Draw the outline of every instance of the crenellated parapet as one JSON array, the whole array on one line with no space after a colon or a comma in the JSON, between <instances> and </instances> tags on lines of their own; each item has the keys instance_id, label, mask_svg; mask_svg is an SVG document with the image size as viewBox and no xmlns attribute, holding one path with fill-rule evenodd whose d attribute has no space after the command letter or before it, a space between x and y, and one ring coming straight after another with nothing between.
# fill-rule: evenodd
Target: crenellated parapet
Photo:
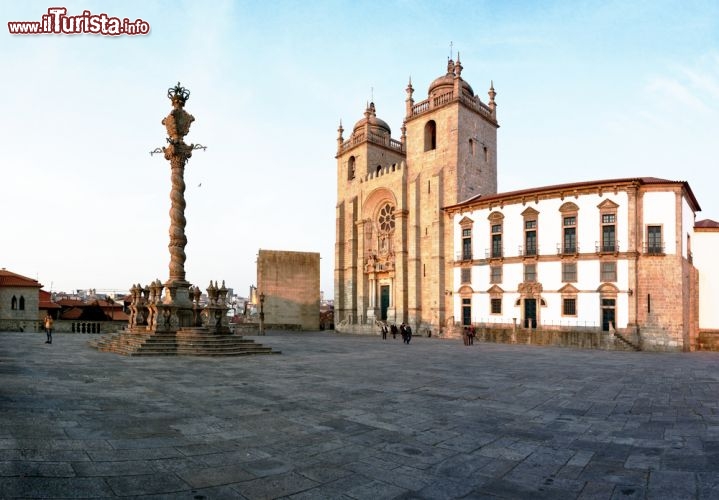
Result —
<instances>
[{"instance_id":1,"label":"crenellated parapet","mask_svg":"<svg viewBox=\"0 0 719 500\"><path fill-rule=\"evenodd\" d=\"M390 165L385 166L368 173L364 177L360 178L360 182L369 182L375 179L384 178L388 175L393 176L401 176L406 170L406 165L404 161Z\"/></svg>"}]
</instances>

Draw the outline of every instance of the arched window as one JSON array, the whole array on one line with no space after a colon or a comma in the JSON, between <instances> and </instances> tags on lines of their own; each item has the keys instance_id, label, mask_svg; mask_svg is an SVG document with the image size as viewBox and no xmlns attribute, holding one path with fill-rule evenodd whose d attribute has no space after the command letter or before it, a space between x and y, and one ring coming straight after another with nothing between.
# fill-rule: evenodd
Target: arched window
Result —
<instances>
[{"instance_id":1,"label":"arched window","mask_svg":"<svg viewBox=\"0 0 719 500\"><path fill-rule=\"evenodd\" d=\"M379 175L381 173L382 167L381 165L377 165L376 170L376 174Z\"/></svg>"},{"instance_id":2,"label":"arched window","mask_svg":"<svg viewBox=\"0 0 719 500\"><path fill-rule=\"evenodd\" d=\"M19 310L24 310L25 308L25 301L24 296L21 296L19 300Z\"/></svg>"},{"instance_id":3,"label":"arched window","mask_svg":"<svg viewBox=\"0 0 719 500\"><path fill-rule=\"evenodd\" d=\"M355 162L355 158L356 157L352 156L349 158L348 165L348 180L351 180L355 178L355 167L356 169Z\"/></svg>"},{"instance_id":4,"label":"arched window","mask_svg":"<svg viewBox=\"0 0 719 500\"><path fill-rule=\"evenodd\" d=\"M16 296L13 296L11 300L11 308L12 310L16 310L17 308L17 300Z\"/></svg>"},{"instance_id":5,"label":"arched window","mask_svg":"<svg viewBox=\"0 0 719 500\"><path fill-rule=\"evenodd\" d=\"M426 123L424 131L424 150L427 151L436 149L436 124L434 120L431 120Z\"/></svg>"}]
</instances>

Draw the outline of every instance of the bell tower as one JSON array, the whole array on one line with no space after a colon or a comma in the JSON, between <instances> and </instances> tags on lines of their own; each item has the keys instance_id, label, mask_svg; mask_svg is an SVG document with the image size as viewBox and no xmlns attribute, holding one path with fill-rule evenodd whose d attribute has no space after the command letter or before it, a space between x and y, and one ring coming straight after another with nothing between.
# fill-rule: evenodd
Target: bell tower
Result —
<instances>
[{"instance_id":1,"label":"bell tower","mask_svg":"<svg viewBox=\"0 0 719 500\"><path fill-rule=\"evenodd\" d=\"M416 103L411 79L406 89L405 114L400 140L392 139L389 126L377 117L374 103L369 103L362 118L355 125L349 138L344 138L344 129L340 123L337 141L337 201L335 264L335 325L341 331L372 333L378 320L409 324L417 334L440 333L454 318L446 316L451 309L453 288L452 275L453 247L452 228L442 208L475 196L497 193L497 118L494 86L490 84L488 103L482 102L462 76L463 67L458 54L456 61L449 59L445 73L430 84L427 98Z\"/></svg>"},{"instance_id":2,"label":"bell tower","mask_svg":"<svg viewBox=\"0 0 719 500\"><path fill-rule=\"evenodd\" d=\"M345 140L342 124L338 129L337 148L337 186L335 268L335 322L345 321L354 330L373 329L376 321L402 322L404 318L397 316L405 309L403 298L406 294L403 248L403 236L406 232L404 200L405 147L402 142L391 138L391 130L388 124L376 116L375 103L369 102L362 118L354 125L350 137Z\"/></svg>"},{"instance_id":3,"label":"bell tower","mask_svg":"<svg viewBox=\"0 0 719 500\"><path fill-rule=\"evenodd\" d=\"M429 86L427 99L420 102L414 102L414 90L410 82L407 88L405 125L409 171L408 184L408 202L412 213L407 244L410 256L407 269L409 283L417 283L408 299L408 316L419 324L432 324L431 329L443 329L453 318L446 316L451 309L453 288L451 268L453 257L452 229L443 212L442 208L475 196L497 193L497 122L495 92L491 84L488 104L483 103L462 76L463 67L458 53L456 61L448 60L445 74L435 79Z\"/></svg>"}]
</instances>

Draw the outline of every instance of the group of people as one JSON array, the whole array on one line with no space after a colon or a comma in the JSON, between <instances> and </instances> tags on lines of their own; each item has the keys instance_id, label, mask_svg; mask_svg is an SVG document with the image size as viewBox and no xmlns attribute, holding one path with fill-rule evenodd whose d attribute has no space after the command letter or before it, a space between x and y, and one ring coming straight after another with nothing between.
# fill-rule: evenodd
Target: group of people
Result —
<instances>
[{"instance_id":1,"label":"group of people","mask_svg":"<svg viewBox=\"0 0 719 500\"><path fill-rule=\"evenodd\" d=\"M463 341L465 346L474 345L474 339L476 335L476 328L473 326L465 326L462 333Z\"/></svg>"},{"instance_id":2,"label":"group of people","mask_svg":"<svg viewBox=\"0 0 719 500\"><path fill-rule=\"evenodd\" d=\"M382 339L385 340L387 339L387 334L390 332L394 340L399 332L402 337L404 343L409 344L411 340L412 336L412 331L411 327L407 324L403 322L399 327L394 323L389 326L386 322L382 324L381 329Z\"/></svg>"}]
</instances>

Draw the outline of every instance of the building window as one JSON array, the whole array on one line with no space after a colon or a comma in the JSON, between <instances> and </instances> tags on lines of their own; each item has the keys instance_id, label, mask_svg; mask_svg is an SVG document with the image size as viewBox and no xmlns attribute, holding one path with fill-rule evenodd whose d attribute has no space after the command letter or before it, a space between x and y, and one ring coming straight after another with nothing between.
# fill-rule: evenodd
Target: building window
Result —
<instances>
[{"instance_id":1,"label":"building window","mask_svg":"<svg viewBox=\"0 0 719 500\"><path fill-rule=\"evenodd\" d=\"M469 228L462 228L462 260L472 260L472 230Z\"/></svg>"},{"instance_id":2,"label":"building window","mask_svg":"<svg viewBox=\"0 0 719 500\"><path fill-rule=\"evenodd\" d=\"M562 263L562 282L577 282L577 265L576 261L571 263Z\"/></svg>"},{"instance_id":3,"label":"building window","mask_svg":"<svg viewBox=\"0 0 719 500\"><path fill-rule=\"evenodd\" d=\"M24 296L21 296L19 300L19 310L24 310L25 308L25 301Z\"/></svg>"},{"instance_id":4,"label":"building window","mask_svg":"<svg viewBox=\"0 0 719 500\"><path fill-rule=\"evenodd\" d=\"M490 269L490 283L501 283L502 281L502 266L491 266Z\"/></svg>"},{"instance_id":5,"label":"building window","mask_svg":"<svg viewBox=\"0 0 719 500\"><path fill-rule=\"evenodd\" d=\"M562 315L565 316L577 316L576 309L576 298L563 298Z\"/></svg>"},{"instance_id":6,"label":"building window","mask_svg":"<svg viewBox=\"0 0 719 500\"><path fill-rule=\"evenodd\" d=\"M462 326L471 326L471 298L462 298Z\"/></svg>"},{"instance_id":7,"label":"building window","mask_svg":"<svg viewBox=\"0 0 719 500\"><path fill-rule=\"evenodd\" d=\"M663 244L662 239L662 227L658 225L652 226L647 226L647 240L646 253L651 254L663 254L664 252Z\"/></svg>"},{"instance_id":8,"label":"building window","mask_svg":"<svg viewBox=\"0 0 719 500\"><path fill-rule=\"evenodd\" d=\"M612 213L610 214L602 214L602 223L601 234L602 238L601 245L601 252L614 252L617 250L616 233L616 214Z\"/></svg>"},{"instance_id":9,"label":"building window","mask_svg":"<svg viewBox=\"0 0 719 500\"><path fill-rule=\"evenodd\" d=\"M485 163L486 162L488 162L490 158L489 153L489 151L487 147L485 145L483 148L484 156Z\"/></svg>"},{"instance_id":10,"label":"building window","mask_svg":"<svg viewBox=\"0 0 719 500\"><path fill-rule=\"evenodd\" d=\"M17 308L17 300L16 296L13 296L11 299L11 308L12 310L16 310Z\"/></svg>"},{"instance_id":11,"label":"building window","mask_svg":"<svg viewBox=\"0 0 719 500\"><path fill-rule=\"evenodd\" d=\"M537 220L525 220L525 248L524 255L531 256L537 255Z\"/></svg>"},{"instance_id":12,"label":"building window","mask_svg":"<svg viewBox=\"0 0 719 500\"><path fill-rule=\"evenodd\" d=\"M605 282L617 282L617 273L616 262L611 261L609 262L600 262L600 281Z\"/></svg>"},{"instance_id":13,"label":"building window","mask_svg":"<svg viewBox=\"0 0 719 500\"><path fill-rule=\"evenodd\" d=\"M355 178L355 174L356 162L354 155L349 158L348 165L348 180L351 180Z\"/></svg>"},{"instance_id":14,"label":"building window","mask_svg":"<svg viewBox=\"0 0 719 500\"><path fill-rule=\"evenodd\" d=\"M395 227L395 221L394 208L395 207L388 203L381 208L378 216L378 220L379 228L382 233L389 233L393 231Z\"/></svg>"},{"instance_id":15,"label":"building window","mask_svg":"<svg viewBox=\"0 0 719 500\"><path fill-rule=\"evenodd\" d=\"M461 282L464 283L471 283L471 268L461 268Z\"/></svg>"},{"instance_id":16,"label":"building window","mask_svg":"<svg viewBox=\"0 0 719 500\"><path fill-rule=\"evenodd\" d=\"M500 298L491 298L491 303L490 301L491 309L491 314L501 314L502 312L502 299Z\"/></svg>"},{"instance_id":17,"label":"building window","mask_svg":"<svg viewBox=\"0 0 719 500\"><path fill-rule=\"evenodd\" d=\"M577 217L575 215L563 217L563 236L562 253L569 254L577 253L577 236L576 232L577 230L576 225Z\"/></svg>"},{"instance_id":18,"label":"building window","mask_svg":"<svg viewBox=\"0 0 719 500\"><path fill-rule=\"evenodd\" d=\"M502 224L493 224L491 227L491 258L502 258Z\"/></svg>"},{"instance_id":19,"label":"building window","mask_svg":"<svg viewBox=\"0 0 719 500\"><path fill-rule=\"evenodd\" d=\"M535 282L537 277L536 276L536 264L525 264L524 269L524 281L527 282Z\"/></svg>"},{"instance_id":20,"label":"building window","mask_svg":"<svg viewBox=\"0 0 719 500\"><path fill-rule=\"evenodd\" d=\"M435 121L431 120L426 123L424 131L425 132L424 136L425 142L424 146L424 150L427 151L436 149L436 125Z\"/></svg>"}]
</instances>

